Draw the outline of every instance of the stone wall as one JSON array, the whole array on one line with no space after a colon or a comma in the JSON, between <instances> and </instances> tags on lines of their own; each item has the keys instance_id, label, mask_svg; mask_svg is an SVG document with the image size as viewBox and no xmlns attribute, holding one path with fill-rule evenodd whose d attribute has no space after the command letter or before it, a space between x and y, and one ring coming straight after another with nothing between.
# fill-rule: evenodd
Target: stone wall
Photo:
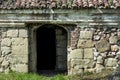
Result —
<instances>
[{"instance_id":1,"label":"stone wall","mask_svg":"<svg viewBox=\"0 0 120 80\"><path fill-rule=\"evenodd\" d=\"M99 27L95 26L97 27L89 27L79 28L79 27L74 29L71 33L71 46L68 50L69 54L68 55L68 74L79 74L86 71L97 72L99 72L107 68L114 69L119 65L119 61L118 58L120 54L120 29L115 27Z\"/></svg>"},{"instance_id":2,"label":"stone wall","mask_svg":"<svg viewBox=\"0 0 120 80\"><path fill-rule=\"evenodd\" d=\"M28 62L28 32L26 27L26 29L24 28L5 28L1 27L0 30L0 72L6 72L6 73L12 70L13 71L24 72L28 72L28 64L27 66Z\"/></svg>"}]
</instances>

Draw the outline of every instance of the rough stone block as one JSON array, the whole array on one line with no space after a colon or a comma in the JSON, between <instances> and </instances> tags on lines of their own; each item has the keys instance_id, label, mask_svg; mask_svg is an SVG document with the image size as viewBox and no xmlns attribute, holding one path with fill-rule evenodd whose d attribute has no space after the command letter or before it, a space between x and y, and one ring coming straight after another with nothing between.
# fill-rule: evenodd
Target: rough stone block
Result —
<instances>
[{"instance_id":1,"label":"rough stone block","mask_svg":"<svg viewBox=\"0 0 120 80\"><path fill-rule=\"evenodd\" d=\"M1 45L2 46L11 46L11 39L9 38L4 38L3 40L2 38Z\"/></svg>"},{"instance_id":2,"label":"rough stone block","mask_svg":"<svg viewBox=\"0 0 120 80\"><path fill-rule=\"evenodd\" d=\"M110 49L110 43L106 40L103 39L101 40L95 44L96 49L100 52L104 52Z\"/></svg>"},{"instance_id":3,"label":"rough stone block","mask_svg":"<svg viewBox=\"0 0 120 80\"><path fill-rule=\"evenodd\" d=\"M79 68L84 68L84 60L82 59L72 59L71 62L71 67L74 68L75 66L79 66Z\"/></svg>"},{"instance_id":4,"label":"rough stone block","mask_svg":"<svg viewBox=\"0 0 120 80\"><path fill-rule=\"evenodd\" d=\"M22 38L28 37L28 31L25 29L19 29L19 37L23 37Z\"/></svg>"},{"instance_id":5,"label":"rough stone block","mask_svg":"<svg viewBox=\"0 0 120 80\"><path fill-rule=\"evenodd\" d=\"M28 39L26 38L12 38L12 45L17 46L24 45L28 45Z\"/></svg>"},{"instance_id":6,"label":"rough stone block","mask_svg":"<svg viewBox=\"0 0 120 80\"><path fill-rule=\"evenodd\" d=\"M95 63L93 59L84 59L84 68L86 69L87 68L91 68L95 67Z\"/></svg>"},{"instance_id":7,"label":"rough stone block","mask_svg":"<svg viewBox=\"0 0 120 80\"><path fill-rule=\"evenodd\" d=\"M12 71L23 72L28 72L28 65L26 64L14 64L16 65L12 65L11 68Z\"/></svg>"},{"instance_id":8,"label":"rough stone block","mask_svg":"<svg viewBox=\"0 0 120 80\"><path fill-rule=\"evenodd\" d=\"M105 66L108 67L115 67L117 64L117 60L114 58L109 58L105 60Z\"/></svg>"},{"instance_id":9,"label":"rough stone block","mask_svg":"<svg viewBox=\"0 0 120 80\"><path fill-rule=\"evenodd\" d=\"M87 40L79 39L77 47L80 48L90 48L94 46L94 42L91 40Z\"/></svg>"},{"instance_id":10,"label":"rough stone block","mask_svg":"<svg viewBox=\"0 0 120 80\"><path fill-rule=\"evenodd\" d=\"M80 38L83 39L92 39L93 35L93 31L80 31Z\"/></svg>"},{"instance_id":11,"label":"rough stone block","mask_svg":"<svg viewBox=\"0 0 120 80\"><path fill-rule=\"evenodd\" d=\"M18 37L18 29L9 29L7 32L7 37Z\"/></svg>"},{"instance_id":12,"label":"rough stone block","mask_svg":"<svg viewBox=\"0 0 120 80\"><path fill-rule=\"evenodd\" d=\"M93 60L94 56L94 53L93 48L85 48L84 51L84 58L92 58Z\"/></svg>"},{"instance_id":13,"label":"rough stone block","mask_svg":"<svg viewBox=\"0 0 120 80\"><path fill-rule=\"evenodd\" d=\"M71 51L70 54L70 58L74 59L78 59L83 58L83 49L75 49Z\"/></svg>"}]
</instances>

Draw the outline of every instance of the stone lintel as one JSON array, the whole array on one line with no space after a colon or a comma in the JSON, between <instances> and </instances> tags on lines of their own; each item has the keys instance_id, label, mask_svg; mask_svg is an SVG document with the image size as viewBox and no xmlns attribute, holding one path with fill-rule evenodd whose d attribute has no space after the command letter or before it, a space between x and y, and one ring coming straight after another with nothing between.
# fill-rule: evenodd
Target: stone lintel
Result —
<instances>
[{"instance_id":1,"label":"stone lintel","mask_svg":"<svg viewBox=\"0 0 120 80\"><path fill-rule=\"evenodd\" d=\"M25 23L16 23L12 22L10 23L0 23L0 27L25 27ZM7 20L5 21L7 22ZM4 20L3 19L3 21L4 21Z\"/></svg>"}]
</instances>

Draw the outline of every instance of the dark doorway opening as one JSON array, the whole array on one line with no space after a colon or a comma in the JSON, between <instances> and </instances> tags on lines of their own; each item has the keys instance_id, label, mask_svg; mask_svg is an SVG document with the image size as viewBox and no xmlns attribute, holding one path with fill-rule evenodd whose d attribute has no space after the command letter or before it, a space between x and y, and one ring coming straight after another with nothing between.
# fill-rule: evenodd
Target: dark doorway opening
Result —
<instances>
[{"instance_id":1,"label":"dark doorway opening","mask_svg":"<svg viewBox=\"0 0 120 80\"><path fill-rule=\"evenodd\" d=\"M45 25L37 29L37 35L36 33L37 41L37 72L41 71L42 70L55 70L56 62L56 42L55 38L56 40L55 36L56 38L55 31L54 27L51 28L51 25Z\"/></svg>"}]
</instances>

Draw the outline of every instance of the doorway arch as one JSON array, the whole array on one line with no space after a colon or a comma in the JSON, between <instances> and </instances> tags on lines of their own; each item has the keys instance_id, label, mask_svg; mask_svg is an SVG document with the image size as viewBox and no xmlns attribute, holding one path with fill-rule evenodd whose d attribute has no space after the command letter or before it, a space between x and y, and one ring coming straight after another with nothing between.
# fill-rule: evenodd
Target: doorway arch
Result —
<instances>
[{"instance_id":1,"label":"doorway arch","mask_svg":"<svg viewBox=\"0 0 120 80\"><path fill-rule=\"evenodd\" d=\"M67 70L67 31L63 28L59 26L51 24L47 24L40 26L36 31L36 45L37 61L36 59L37 63L36 68L37 68L37 72L41 72L39 71L43 70L41 71L45 70L49 70L61 72L66 72Z\"/></svg>"}]
</instances>

